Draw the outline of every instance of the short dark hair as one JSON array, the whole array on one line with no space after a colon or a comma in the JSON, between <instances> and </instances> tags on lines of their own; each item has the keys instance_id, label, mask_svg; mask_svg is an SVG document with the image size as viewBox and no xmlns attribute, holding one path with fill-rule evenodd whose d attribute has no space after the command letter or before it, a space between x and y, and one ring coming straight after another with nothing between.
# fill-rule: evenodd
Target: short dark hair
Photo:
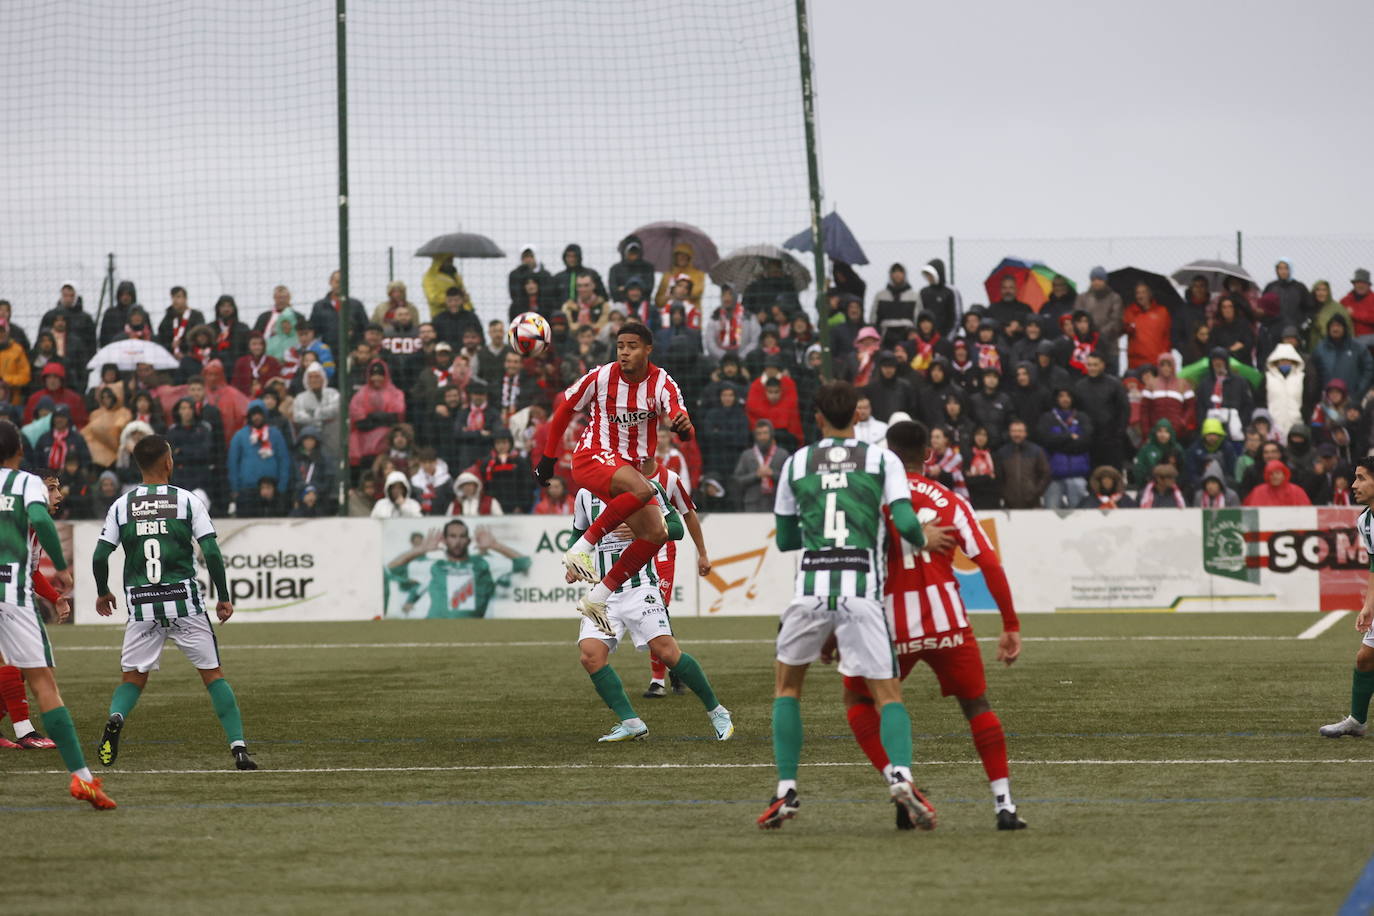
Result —
<instances>
[{"instance_id":1,"label":"short dark hair","mask_svg":"<svg viewBox=\"0 0 1374 916\"><path fill-rule=\"evenodd\" d=\"M466 531L468 528L466 522L459 518L454 518L446 523L443 528L443 535L446 536L449 529L455 525L461 525Z\"/></svg>"},{"instance_id":2,"label":"short dark hair","mask_svg":"<svg viewBox=\"0 0 1374 916\"><path fill-rule=\"evenodd\" d=\"M1354 468L1359 468L1363 467L1370 476L1374 478L1374 456L1367 456L1357 459L1354 463ZM1352 469L1352 480L1354 471Z\"/></svg>"},{"instance_id":3,"label":"short dark hair","mask_svg":"<svg viewBox=\"0 0 1374 916\"><path fill-rule=\"evenodd\" d=\"M10 420L0 418L0 462L6 461L22 451L22 445L19 430Z\"/></svg>"},{"instance_id":4,"label":"short dark hair","mask_svg":"<svg viewBox=\"0 0 1374 916\"><path fill-rule=\"evenodd\" d=\"M170 288L170 294L173 298L179 294L186 295L186 291L184 287L177 285Z\"/></svg>"},{"instance_id":5,"label":"short dark hair","mask_svg":"<svg viewBox=\"0 0 1374 916\"><path fill-rule=\"evenodd\" d=\"M648 327L639 322L629 321L622 325L617 333L617 338L626 334L632 334L638 336L645 344L652 346L654 342L652 333Z\"/></svg>"},{"instance_id":6,"label":"short dark hair","mask_svg":"<svg viewBox=\"0 0 1374 916\"><path fill-rule=\"evenodd\" d=\"M929 432L923 423L908 420L892 424L887 431L887 446L905 462L922 461L929 441Z\"/></svg>"},{"instance_id":7,"label":"short dark hair","mask_svg":"<svg viewBox=\"0 0 1374 916\"><path fill-rule=\"evenodd\" d=\"M859 398L857 389L849 382L837 380L822 385L818 390L815 397L815 407L832 427L841 429L852 425Z\"/></svg>"},{"instance_id":8,"label":"short dark hair","mask_svg":"<svg viewBox=\"0 0 1374 916\"><path fill-rule=\"evenodd\" d=\"M167 440L159 435L150 435L145 437L134 446L133 455L140 469L146 471L154 467L166 455L170 453L170 446Z\"/></svg>"}]
</instances>

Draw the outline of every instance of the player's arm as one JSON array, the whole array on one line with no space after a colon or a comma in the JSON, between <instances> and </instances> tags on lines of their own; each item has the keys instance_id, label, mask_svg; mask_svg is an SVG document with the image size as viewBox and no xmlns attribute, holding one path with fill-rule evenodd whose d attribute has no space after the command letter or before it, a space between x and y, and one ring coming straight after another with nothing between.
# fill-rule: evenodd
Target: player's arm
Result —
<instances>
[{"instance_id":1,"label":"player's arm","mask_svg":"<svg viewBox=\"0 0 1374 916\"><path fill-rule=\"evenodd\" d=\"M920 549L943 550L954 542L949 536L950 528L934 525L922 526L911 503L909 484L904 467L896 455L884 449L880 459L880 472L882 476L884 493L883 497L894 526L905 541Z\"/></svg>"},{"instance_id":2,"label":"player's arm","mask_svg":"<svg viewBox=\"0 0 1374 916\"><path fill-rule=\"evenodd\" d=\"M791 483L794 454L786 459L778 476L774 510L776 533L775 537L777 546L780 551L793 551L802 548L802 539L799 512Z\"/></svg>"},{"instance_id":3,"label":"player's arm","mask_svg":"<svg viewBox=\"0 0 1374 916\"><path fill-rule=\"evenodd\" d=\"M709 574L712 565L707 552L703 533L698 514L694 509L690 509L683 516L685 526L695 546L698 558L699 574L703 576Z\"/></svg>"},{"instance_id":4,"label":"player's arm","mask_svg":"<svg viewBox=\"0 0 1374 916\"><path fill-rule=\"evenodd\" d=\"M475 611L477 617L485 617L490 600L494 594L496 585L489 566L484 560L472 563L474 578Z\"/></svg>"},{"instance_id":5,"label":"player's arm","mask_svg":"<svg viewBox=\"0 0 1374 916\"><path fill-rule=\"evenodd\" d=\"M682 516L674 506L668 503L668 513L664 520L667 528L669 539L675 541L681 540L684 534L684 526Z\"/></svg>"},{"instance_id":6,"label":"player's arm","mask_svg":"<svg viewBox=\"0 0 1374 916\"><path fill-rule=\"evenodd\" d=\"M495 539L487 528L478 528L475 534L475 541L478 548L484 552L493 551L512 561L512 572L517 573L526 572L530 567L531 563L530 559L507 545Z\"/></svg>"},{"instance_id":7,"label":"player's arm","mask_svg":"<svg viewBox=\"0 0 1374 916\"><path fill-rule=\"evenodd\" d=\"M68 566L55 525L51 517L46 503L34 501L27 506L27 515L30 525L37 534L40 545L50 558L56 570L60 573L67 572Z\"/></svg>"},{"instance_id":8,"label":"player's arm","mask_svg":"<svg viewBox=\"0 0 1374 916\"><path fill-rule=\"evenodd\" d=\"M227 584L225 566L216 535L212 533L201 537L198 541L217 596L217 615L222 623L233 614L232 602Z\"/></svg>"},{"instance_id":9,"label":"player's arm","mask_svg":"<svg viewBox=\"0 0 1374 916\"><path fill-rule=\"evenodd\" d=\"M56 589L41 571L35 568L31 575L31 581L34 593L52 603L56 610L58 622L64 622L70 617L71 611L70 601L60 593Z\"/></svg>"},{"instance_id":10,"label":"player's arm","mask_svg":"<svg viewBox=\"0 0 1374 916\"><path fill-rule=\"evenodd\" d=\"M564 393L562 401L558 404L548 422L548 431L543 453L532 472L542 488L547 486L556 469L556 460L568 426L577 410L582 409L596 393L596 379L601 367L596 367L588 372Z\"/></svg>"},{"instance_id":11,"label":"player's arm","mask_svg":"<svg viewBox=\"0 0 1374 916\"><path fill-rule=\"evenodd\" d=\"M672 429L685 441L691 440L694 434L694 428L689 415L683 404L681 392L676 382L665 373L666 379L660 397L660 415L667 419Z\"/></svg>"}]
</instances>

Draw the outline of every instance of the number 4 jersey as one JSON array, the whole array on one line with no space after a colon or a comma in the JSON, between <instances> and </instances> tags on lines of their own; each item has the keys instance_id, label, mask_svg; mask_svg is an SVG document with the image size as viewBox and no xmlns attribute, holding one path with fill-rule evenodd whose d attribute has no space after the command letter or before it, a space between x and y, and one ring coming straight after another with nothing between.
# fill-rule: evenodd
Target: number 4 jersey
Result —
<instances>
[{"instance_id":1,"label":"number 4 jersey","mask_svg":"<svg viewBox=\"0 0 1374 916\"><path fill-rule=\"evenodd\" d=\"M205 613L204 600L196 578L195 545L200 538L216 534L205 505L188 491L169 485L139 485L110 505L100 537L102 541L124 549L124 589L127 610L134 620L162 620Z\"/></svg>"},{"instance_id":2,"label":"number 4 jersey","mask_svg":"<svg viewBox=\"0 0 1374 916\"><path fill-rule=\"evenodd\" d=\"M828 597L850 596L882 601L884 574L884 525L883 506L910 496L905 471L900 460L891 451L856 440L823 439L814 445L804 446L786 460L779 475L775 508L776 515L798 517L803 547L796 583L796 595Z\"/></svg>"}]
</instances>

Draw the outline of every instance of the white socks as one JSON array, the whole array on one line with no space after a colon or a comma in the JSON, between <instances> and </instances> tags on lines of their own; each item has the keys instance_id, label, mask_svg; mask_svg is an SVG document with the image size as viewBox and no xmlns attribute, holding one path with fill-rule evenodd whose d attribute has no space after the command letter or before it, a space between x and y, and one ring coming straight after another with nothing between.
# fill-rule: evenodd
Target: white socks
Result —
<instances>
[{"instance_id":1,"label":"white socks","mask_svg":"<svg viewBox=\"0 0 1374 916\"><path fill-rule=\"evenodd\" d=\"M593 602L603 604L607 602L612 593L611 589L607 587L603 581L598 583L591 588L588 594L588 599Z\"/></svg>"},{"instance_id":2,"label":"white socks","mask_svg":"<svg viewBox=\"0 0 1374 916\"><path fill-rule=\"evenodd\" d=\"M573 552L582 552L591 553L595 545L588 541L584 535L578 539L578 541L569 549Z\"/></svg>"},{"instance_id":3,"label":"white socks","mask_svg":"<svg viewBox=\"0 0 1374 916\"><path fill-rule=\"evenodd\" d=\"M16 738L22 738L36 730L28 719L15 721L13 725L15 732Z\"/></svg>"},{"instance_id":4,"label":"white socks","mask_svg":"<svg viewBox=\"0 0 1374 916\"><path fill-rule=\"evenodd\" d=\"M899 779L903 779L909 782L913 781L910 771L907 768L894 766L889 764L883 769L883 775L886 782L890 784Z\"/></svg>"},{"instance_id":5,"label":"white socks","mask_svg":"<svg viewBox=\"0 0 1374 916\"><path fill-rule=\"evenodd\" d=\"M785 779L778 782L775 794L777 798L784 798L789 790L795 791L797 786L796 780Z\"/></svg>"},{"instance_id":6,"label":"white socks","mask_svg":"<svg viewBox=\"0 0 1374 916\"><path fill-rule=\"evenodd\" d=\"M641 718L636 717L634 718L622 720L622 724L628 729L636 731L646 728L646 725Z\"/></svg>"},{"instance_id":7,"label":"white socks","mask_svg":"<svg viewBox=\"0 0 1374 916\"><path fill-rule=\"evenodd\" d=\"M1015 806L1012 802L1009 787L1009 778L1003 778L990 781L990 785L994 798L996 811L1008 810L1015 811Z\"/></svg>"},{"instance_id":8,"label":"white socks","mask_svg":"<svg viewBox=\"0 0 1374 916\"><path fill-rule=\"evenodd\" d=\"M90 782L93 778L92 774L88 767L83 767L73 773L75 775L83 781Z\"/></svg>"},{"instance_id":9,"label":"white socks","mask_svg":"<svg viewBox=\"0 0 1374 916\"><path fill-rule=\"evenodd\" d=\"M665 686L665 682L664 679L658 678L651 678L651 685Z\"/></svg>"}]
</instances>

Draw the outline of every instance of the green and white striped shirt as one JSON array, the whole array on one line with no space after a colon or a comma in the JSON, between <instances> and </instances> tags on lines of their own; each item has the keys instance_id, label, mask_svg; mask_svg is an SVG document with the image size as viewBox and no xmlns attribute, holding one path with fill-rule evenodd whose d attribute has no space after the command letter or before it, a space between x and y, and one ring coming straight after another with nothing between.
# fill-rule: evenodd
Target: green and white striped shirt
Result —
<instances>
[{"instance_id":1,"label":"green and white striped shirt","mask_svg":"<svg viewBox=\"0 0 1374 916\"><path fill-rule=\"evenodd\" d=\"M609 532L595 545L594 554L596 558L598 575L604 578L633 540L620 537L613 532ZM582 489L575 495L573 527L579 531L585 531L605 508L605 504L588 490ZM659 582L655 562L652 560L614 591L615 595L645 585L658 586ZM649 480L656 492L655 501L667 519L677 512L670 505L668 497L662 486L657 481Z\"/></svg>"},{"instance_id":2,"label":"green and white striped shirt","mask_svg":"<svg viewBox=\"0 0 1374 916\"><path fill-rule=\"evenodd\" d=\"M828 438L802 448L788 458L780 472L774 514L799 518L803 550L796 582L796 595L827 597L853 596L882 601L885 568L885 527L882 506L911 496L902 461L889 450L854 439L841 440Z\"/></svg>"},{"instance_id":3,"label":"green and white striped shirt","mask_svg":"<svg viewBox=\"0 0 1374 916\"><path fill-rule=\"evenodd\" d=\"M34 609L36 605L31 584L31 548L29 539L30 529L28 507L35 503L48 504L47 489L41 479L32 473L0 467L0 601L25 609Z\"/></svg>"},{"instance_id":4,"label":"green and white striped shirt","mask_svg":"<svg viewBox=\"0 0 1374 916\"><path fill-rule=\"evenodd\" d=\"M163 619L205 614L204 600L196 578L195 545L203 537L216 535L205 505L190 492L171 485L139 485L115 501L110 507L99 539L125 551L124 588L127 608L134 620Z\"/></svg>"}]
</instances>

